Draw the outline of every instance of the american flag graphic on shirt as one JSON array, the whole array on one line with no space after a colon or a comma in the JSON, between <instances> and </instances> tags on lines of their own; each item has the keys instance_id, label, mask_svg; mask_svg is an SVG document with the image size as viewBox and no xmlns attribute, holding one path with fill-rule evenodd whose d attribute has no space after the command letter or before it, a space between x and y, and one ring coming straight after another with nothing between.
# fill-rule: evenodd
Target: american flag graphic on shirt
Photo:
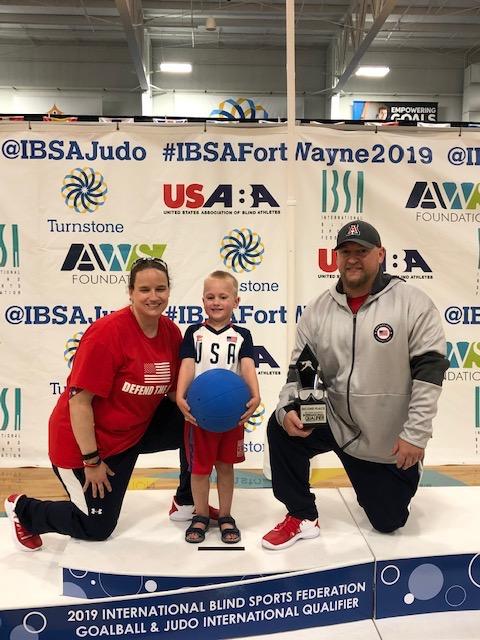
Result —
<instances>
[{"instance_id":1,"label":"american flag graphic on shirt","mask_svg":"<svg viewBox=\"0 0 480 640\"><path fill-rule=\"evenodd\" d=\"M170 362L161 362L159 363L144 363L144 382L147 384L166 384L170 383Z\"/></svg>"}]
</instances>

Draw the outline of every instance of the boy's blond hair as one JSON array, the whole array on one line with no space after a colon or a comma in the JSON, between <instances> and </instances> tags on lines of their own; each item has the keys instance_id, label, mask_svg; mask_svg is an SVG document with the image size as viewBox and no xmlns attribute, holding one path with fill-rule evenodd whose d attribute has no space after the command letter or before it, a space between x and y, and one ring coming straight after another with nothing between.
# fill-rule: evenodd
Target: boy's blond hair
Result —
<instances>
[{"instance_id":1,"label":"boy's blond hair","mask_svg":"<svg viewBox=\"0 0 480 640\"><path fill-rule=\"evenodd\" d=\"M235 297L238 297L238 290L239 286L237 278L230 273L226 271L220 270L215 270L207 276L204 282L210 278L218 279L222 280L226 280L230 279L233 285Z\"/></svg>"}]
</instances>

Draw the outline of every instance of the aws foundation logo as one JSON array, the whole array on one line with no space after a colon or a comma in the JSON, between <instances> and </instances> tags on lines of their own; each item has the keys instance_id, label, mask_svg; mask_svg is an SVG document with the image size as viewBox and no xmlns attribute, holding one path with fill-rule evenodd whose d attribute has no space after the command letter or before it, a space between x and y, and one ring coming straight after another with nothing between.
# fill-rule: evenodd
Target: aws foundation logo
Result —
<instances>
[{"instance_id":1,"label":"aws foundation logo","mask_svg":"<svg viewBox=\"0 0 480 640\"><path fill-rule=\"evenodd\" d=\"M429 222L480 222L480 183L468 182L459 182L419 181L414 183L411 191L406 200L405 209L416 210L416 217L418 221Z\"/></svg>"},{"instance_id":2,"label":"aws foundation logo","mask_svg":"<svg viewBox=\"0 0 480 640\"><path fill-rule=\"evenodd\" d=\"M447 341L447 357L451 367L445 372L444 379L451 382L466 381L480 382L480 342L468 341L463 341L453 342Z\"/></svg>"},{"instance_id":3,"label":"aws foundation logo","mask_svg":"<svg viewBox=\"0 0 480 640\"><path fill-rule=\"evenodd\" d=\"M149 244L143 243L134 245L126 243L115 244L105 243L72 243L69 248L60 269L63 272L71 272L72 284L128 284L128 276L132 265L138 258L162 258L167 244Z\"/></svg>"}]
</instances>

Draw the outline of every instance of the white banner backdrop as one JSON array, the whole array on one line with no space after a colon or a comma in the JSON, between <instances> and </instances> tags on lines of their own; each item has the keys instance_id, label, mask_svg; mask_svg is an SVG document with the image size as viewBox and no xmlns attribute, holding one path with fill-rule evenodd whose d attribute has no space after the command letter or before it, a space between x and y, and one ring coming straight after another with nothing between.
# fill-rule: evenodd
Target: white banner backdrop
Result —
<instances>
[{"instance_id":1,"label":"white banner backdrop","mask_svg":"<svg viewBox=\"0 0 480 640\"><path fill-rule=\"evenodd\" d=\"M168 262L172 276L172 293L167 313L184 331L187 325L202 318L201 299L203 277L216 268L229 269L239 278L241 302L235 320L253 332L263 405L247 427L245 467L262 467L265 426L287 372L286 210L287 156L285 127L265 129L218 126L161 127L149 125L71 125L2 123L0 127L0 326L0 466L47 465L47 418L64 385L78 340L93 319L127 304L127 273L133 260L142 255L160 256ZM321 127L299 127L296 149L290 151L296 155L296 308L288 311L297 319L304 304L336 281L335 257L331 250L339 226L358 216L378 226L387 250L386 269L428 291L443 316L451 364L427 457L427 464L478 463L480 424L479 262L480 194L476 180L480 158L476 132L397 130L340 131ZM140 462L146 466L178 465L174 452L144 456ZM222 249L225 238L238 246L232 263ZM322 456L317 464L338 466L334 458ZM265 251L259 256L251 248L259 241Z\"/></svg>"},{"instance_id":2,"label":"white banner backdrop","mask_svg":"<svg viewBox=\"0 0 480 640\"><path fill-rule=\"evenodd\" d=\"M446 375L437 418L434 423L434 436L427 448L426 464L443 464L478 463L480 459L480 344L479 339L480 311L480 196L478 174L480 159L479 137L477 132L437 131L402 127L394 130L364 128L353 131L337 131L322 127L301 127L298 145L296 252L297 256L297 303L305 304L320 291L332 285L337 277L332 249L337 231L346 221L357 217L368 220L378 228L387 253L385 271L404 278L427 292L435 302L443 318L451 367Z\"/></svg>"}]
</instances>

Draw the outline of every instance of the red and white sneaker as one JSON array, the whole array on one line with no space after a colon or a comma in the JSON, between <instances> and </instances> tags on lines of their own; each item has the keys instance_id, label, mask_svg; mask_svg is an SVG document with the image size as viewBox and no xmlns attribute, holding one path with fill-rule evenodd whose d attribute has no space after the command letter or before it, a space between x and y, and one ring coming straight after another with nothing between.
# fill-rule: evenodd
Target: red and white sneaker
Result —
<instances>
[{"instance_id":1,"label":"red and white sneaker","mask_svg":"<svg viewBox=\"0 0 480 640\"><path fill-rule=\"evenodd\" d=\"M320 533L318 519L312 520L302 520L286 514L285 520L278 524L262 538L262 546L268 549L282 549L290 547L299 539L308 539L317 537Z\"/></svg>"},{"instance_id":2,"label":"red and white sneaker","mask_svg":"<svg viewBox=\"0 0 480 640\"><path fill-rule=\"evenodd\" d=\"M195 514L195 510L194 505L180 505L176 503L175 498L173 498L171 507L169 511L169 517L172 521L183 522L187 522L192 520L192 518ZM211 520L218 521L219 513L218 509L211 506L209 506L209 516Z\"/></svg>"},{"instance_id":3,"label":"red and white sneaker","mask_svg":"<svg viewBox=\"0 0 480 640\"><path fill-rule=\"evenodd\" d=\"M30 532L20 523L15 511L15 507L18 500L23 494L12 494L5 500L4 505L5 511L11 526L11 533L15 546L22 551L36 551L41 549L43 543L40 536Z\"/></svg>"}]
</instances>

